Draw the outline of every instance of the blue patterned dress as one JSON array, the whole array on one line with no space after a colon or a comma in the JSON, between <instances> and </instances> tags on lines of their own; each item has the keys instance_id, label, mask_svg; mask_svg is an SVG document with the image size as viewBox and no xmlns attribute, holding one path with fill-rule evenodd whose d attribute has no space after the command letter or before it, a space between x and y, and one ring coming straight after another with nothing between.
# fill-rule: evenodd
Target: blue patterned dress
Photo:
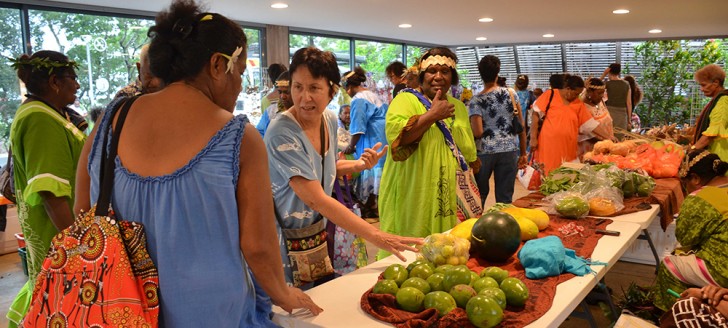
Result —
<instances>
[{"instance_id":1,"label":"blue patterned dress","mask_svg":"<svg viewBox=\"0 0 728 328\"><path fill-rule=\"evenodd\" d=\"M160 327L275 327L269 317L271 310L270 300L258 287L240 250L238 214L236 194L239 166L240 147L248 119L243 114L232 119L210 139L207 145L183 167L168 176L143 177L128 171L117 156L112 204L118 216L126 220L143 223L147 234L148 250L159 271L161 312ZM100 130L94 139L88 166L91 179L91 199L94 204L98 194L98 179L101 153L100 138L103 134ZM102 126L107 126L110 115L104 115Z\"/></svg>"}]
</instances>

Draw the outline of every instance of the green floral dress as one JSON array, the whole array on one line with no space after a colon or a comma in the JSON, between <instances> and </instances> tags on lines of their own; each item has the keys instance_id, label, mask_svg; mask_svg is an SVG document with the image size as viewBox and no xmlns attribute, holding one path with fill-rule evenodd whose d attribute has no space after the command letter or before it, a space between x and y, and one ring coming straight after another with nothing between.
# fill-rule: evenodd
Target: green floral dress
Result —
<instances>
[{"instance_id":1,"label":"green floral dress","mask_svg":"<svg viewBox=\"0 0 728 328\"><path fill-rule=\"evenodd\" d=\"M459 163L446 143L442 133L434 123L424 134L419 141L406 146L399 146L399 138L403 131L412 127L416 118L424 114L426 110L417 97L410 93L401 93L391 102L386 118L386 135L390 148L382 174L379 199L380 219L380 230L402 236L423 237L451 229L457 222L456 170ZM476 161L476 150L467 108L458 100L449 96L447 101L455 105L455 117L443 120L451 131L455 142L468 163ZM390 255L381 250L378 259Z\"/></svg>"},{"instance_id":2,"label":"green floral dress","mask_svg":"<svg viewBox=\"0 0 728 328\"><path fill-rule=\"evenodd\" d=\"M51 192L58 197L68 197L69 208L73 208L74 187L77 163L86 137L84 133L53 109L39 101L31 101L19 106L11 127L10 136L14 167L14 179L16 191L18 216L27 247L27 256L29 279L14 300L7 315L10 322L9 327L13 327L23 318L30 304L35 278L41 267L52 239L58 232L48 216L39 193L45 191Z\"/></svg>"},{"instance_id":3,"label":"green floral dress","mask_svg":"<svg viewBox=\"0 0 728 328\"><path fill-rule=\"evenodd\" d=\"M682 247L675 250L675 254L693 253L699 258L703 260L712 278L722 287L728 287L728 201L728 186L717 187L707 186L686 197L680 209L680 213L676 223L676 238ZM656 298L655 303L660 309L667 311L677 299L666 292L668 288L680 293L690 287L679 280L670 272L663 262L658 271L655 294Z\"/></svg>"}]
</instances>

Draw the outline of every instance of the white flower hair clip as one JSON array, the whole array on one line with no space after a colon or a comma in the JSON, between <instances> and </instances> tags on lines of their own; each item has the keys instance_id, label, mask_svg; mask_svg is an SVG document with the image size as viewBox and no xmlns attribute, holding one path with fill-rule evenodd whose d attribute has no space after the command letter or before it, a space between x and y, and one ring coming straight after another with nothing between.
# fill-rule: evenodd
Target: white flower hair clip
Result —
<instances>
[{"instance_id":1,"label":"white flower hair clip","mask_svg":"<svg viewBox=\"0 0 728 328\"><path fill-rule=\"evenodd\" d=\"M229 60L227 64L227 68L225 73L231 73L234 67L236 61L237 62L239 56L242 52L243 48L241 47L237 47L233 53L232 55L220 54Z\"/></svg>"}]
</instances>

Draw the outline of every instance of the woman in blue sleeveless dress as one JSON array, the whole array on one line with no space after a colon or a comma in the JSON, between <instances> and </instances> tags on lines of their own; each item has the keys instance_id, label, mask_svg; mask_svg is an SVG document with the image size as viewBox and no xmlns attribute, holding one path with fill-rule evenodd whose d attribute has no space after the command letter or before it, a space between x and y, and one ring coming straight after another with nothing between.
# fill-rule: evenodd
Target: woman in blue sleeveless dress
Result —
<instances>
[{"instance_id":1,"label":"woman in blue sleeveless dress","mask_svg":"<svg viewBox=\"0 0 728 328\"><path fill-rule=\"evenodd\" d=\"M152 40L149 53L153 72L167 85L161 92L140 97L131 108L119 141L112 199L113 208L120 219L144 223L147 234L148 250L159 271L160 283L160 327L272 327L270 301L288 311L302 307L317 315L321 310L301 290L286 286L277 242L265 148L261 137L245 116L233 117L232 112L238 95L241 91L241 78L246 66L246 39L240 26L220 15L202 12L193 1L178 1L157 16L155 26L150 29ZM102 134L93 133L84 149L79 171L79 191L76 211L85 210L97 196ZM99 126L104 126L115 117L105 114Z\"/></svg>"}]
</instances>

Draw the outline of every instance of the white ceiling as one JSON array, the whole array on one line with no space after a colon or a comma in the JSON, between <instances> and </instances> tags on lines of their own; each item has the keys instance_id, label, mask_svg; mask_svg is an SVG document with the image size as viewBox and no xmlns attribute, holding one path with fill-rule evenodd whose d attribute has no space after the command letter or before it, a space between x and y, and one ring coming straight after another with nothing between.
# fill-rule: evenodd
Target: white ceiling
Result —
<instances>
[{"instance_id":1,"label":"white ceiling","mask_svg":"<svg viewBox=\"0 0 728 328\"><path fill-rule=\"evenodd\" d=\"M451 46L576 41L612 40L728 36L728 0L545 0L541 1L523 0L451 0L447 1L411 0L208 0L209 10L239 21L266 24L290 26L292 30L299 28L367 36L419 43ZM170 2L161 0L63 0L62 2L156 12L168 6ZM286 9L273 9L269 6L275 2L285 2L290 6ZM615 15L611 11L622 8L631 10L627 15ZM481 23L477 20L483 17L494 18L493 22ZM663 30L662 34L651 34L647 31L655 28ZM413 28L405 29L397 28L402 23L412 24ZM542 38L545 33L555 34L554 38ZM487 37L487 41L476 41L476 37Z\"/></svg>"}]
</instances>

